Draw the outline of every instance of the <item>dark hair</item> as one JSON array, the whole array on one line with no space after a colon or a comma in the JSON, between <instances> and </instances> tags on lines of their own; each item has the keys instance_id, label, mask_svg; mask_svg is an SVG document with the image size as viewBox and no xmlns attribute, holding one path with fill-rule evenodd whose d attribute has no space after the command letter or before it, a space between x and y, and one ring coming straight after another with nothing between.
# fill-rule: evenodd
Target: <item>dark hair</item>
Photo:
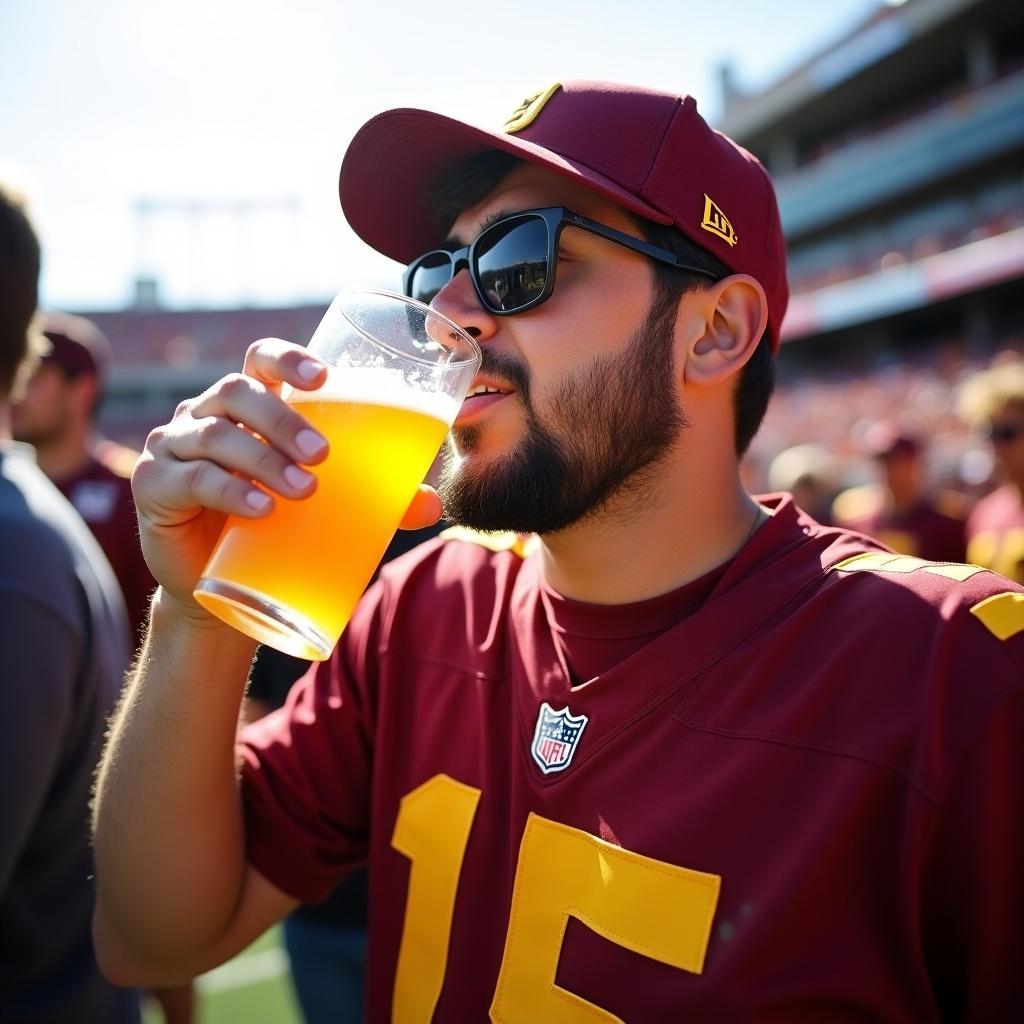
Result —
<instances>
[{"instance_id":1,"label":"dark hair","mask_svg":"<svg viewBox=\"0 0 1024 1024\"><path fill-rule=\"evenodd\" d=\"M436 213L440 236L446 234L454 220L465 210L483 200L514 168L526 164L522 159L499 150L485 150L446 169L427 196ZM753 354L741 371L733 399L735 422L734 445L738 456L744 455L763 420L775 384L775 365L766 331ZM673 227L660 225L638 215L630 214L645 239L680 256L682 261L710 272L719 280L733 273L723 262ZM656 299L676 305L687 291L710 286L707 278L676 269L651 260L656 290Z\"/></svg>"},{"instance_id":2,"label":"dark hair","mask_svg":"<svg viewBox=\"0 0 1024 1024\"><path fill-rule=\"evenodd\" d=\"M447 167L427 191L428 203L434 211L441 238L447 233L453 223L462 212L482 201L515 167L527 165L522 159L500 150L485 150Z\"/></svg>"},{"instance_id":3,"label":"dark hair","mask_svg":"<svg viewBox=\"0 0 1024 1024\"><path fill-rule=\"evenodd\" d=\"M30 342L30 328L36 313L41 256L39 242L26 213L23 199L0 182L0 398L6 398L14 392L24 373L28 357L34 352Z\"/></svg>"}]
</instances>

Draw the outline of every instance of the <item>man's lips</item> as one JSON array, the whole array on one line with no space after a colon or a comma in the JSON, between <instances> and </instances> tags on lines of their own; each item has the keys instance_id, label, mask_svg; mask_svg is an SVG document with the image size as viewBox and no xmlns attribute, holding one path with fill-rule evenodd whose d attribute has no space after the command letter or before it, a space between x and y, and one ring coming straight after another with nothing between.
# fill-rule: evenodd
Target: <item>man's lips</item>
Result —
<instances>
[{"instance_id":1,"label":"man's lips","mask_svg":"<svg viewBox=\"0 0 1024 1024\"><path fill-rule=\"evenodd\" d=\"M513 388L505 384L494 381L487 381L478 379L468 393L462 405L455 423L461 423L476 417L515 393Z\"/></svg>"}]
</instances>

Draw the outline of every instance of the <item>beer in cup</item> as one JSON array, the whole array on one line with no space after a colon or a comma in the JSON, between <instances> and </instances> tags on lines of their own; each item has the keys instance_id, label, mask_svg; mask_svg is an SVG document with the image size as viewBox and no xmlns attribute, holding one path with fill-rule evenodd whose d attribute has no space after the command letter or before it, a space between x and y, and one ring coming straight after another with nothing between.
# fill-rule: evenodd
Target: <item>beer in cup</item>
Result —
<instances>
[{"instance_id":1,"label":"beer in cup","mask_svg":"<svg viewBox=\"0 0 1024 1024\"><path fill-rule=\"evenodd\" d=\"M326 382L314 392L283 387L283 395L331 444L327 459L313 469L318 485L312 496L296 501L277 496L274 510L267 518L251 519L230 516L193 595L201 605L242 632L278 650L307 659L324 661L330 654L454 420L479 367L480 351L474 340L449 319L417 301L384 291L344 292L335 299L307 347L329 365Z\"/></svg>"}]
</instances>

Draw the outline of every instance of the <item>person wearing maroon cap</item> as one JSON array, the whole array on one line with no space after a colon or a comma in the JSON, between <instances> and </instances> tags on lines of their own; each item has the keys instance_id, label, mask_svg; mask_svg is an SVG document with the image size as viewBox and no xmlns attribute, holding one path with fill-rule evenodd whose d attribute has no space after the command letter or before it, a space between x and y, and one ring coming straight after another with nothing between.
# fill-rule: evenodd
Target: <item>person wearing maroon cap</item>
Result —
<instances>
[{"instance_id":1,"label":"person wearing maroon cap","mask_svg":"<svg viewBox=\"0 0 1024 1024\"><path fill-rule=\"evenodd\" d=\"M959 411L964 420L984 435L991 445L999 481L992 491L979 500L969 515L967 525L968 557L971 561L988 567L1019 583L1024 583L1024 361L1015 359L995 364L967 379L959 399Z\"/></svg>"},{"instance_id":2,"label":"person wearing maroon cap","mask_svg":"<svg viewBox=\"0 0 1024 1024\"><path fill-rule=\"evenodd\" d=\"M496 133L416 109L385 112L357 132L341 166L341 203L352 226L373 247L408 264L403 287L457 321L480 342L484 362L451 432L440 495L423 488L404 520L409 527L446 515L459 526L386 566L362 600L333 655L294 685L284 708L251 725L231 747L253 644L203 612L191 593L225 512L256 518L309 493L327 446L276 389L318 387L326 369L303 349L275 339L250 346L242 372L216 383L152 435L134 476L143 541L159 582L146 646L99 773L94 824L100 898L94 931L106 972L120 981L174 979L224 960L299 902L315 900L360 863L370 862L370 1021L778 1021L1005 1019L1020 1003L1024 757L1024 590L979 568L898 557L860 535L818 525L782 493L754 499L740 486L739 461L768 403L786 296L783 239L772 185L758 161L705 123L691 98L592 81L560 84L529 98Z\"/></svg>"},{"instance_id":3,"label":"person wearing maroon cap","mask_svg":"<svg viewBox=\"0 0 1024 1024\"><path fill-rule=\"evenodd\" d=\"M932 561L963 562L965 557L965 531L966 499L950 490L931 494L923 443L918 436L880 422L869 431L865 443L865 452L879 470L879 482L852 487L838 495L833 505L832 516L836 524L872 537L899 553L923 558Z\"/></svg>"},{"instance_id":4,"label":"person wearing maroon cap","mask_svg":"<svg viewBox=\"0 0 1024 1024\"><path fill-rule=\"evenodd\" d=\"M93 532L109 560L124 594L134 638L139 639L151 596L156 585L142 554L129 478L136 454L99 436L95 422L103 395L106 371L110 357L109 343L96 326L86 318L49 312L43 320L43 332L50 346L12 411L14 437L34 446L39 466L71 502Z\"/></svg>"}]
</instances>

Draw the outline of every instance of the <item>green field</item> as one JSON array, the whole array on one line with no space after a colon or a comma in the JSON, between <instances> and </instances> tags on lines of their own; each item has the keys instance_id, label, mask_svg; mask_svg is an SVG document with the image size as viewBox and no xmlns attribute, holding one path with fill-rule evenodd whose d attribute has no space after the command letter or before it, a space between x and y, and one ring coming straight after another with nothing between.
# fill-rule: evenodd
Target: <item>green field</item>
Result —
<instances>
[{"instance_id":1,"label":"green field","mask_svg":"<svg viewBox=\"0 0 1024 1024\"><path fill-rule=\"evenodd\" d=\"M276 926L231 961L196 980L197 1002L196 1024L302 1024L288 975L287 960L280 938L280 928ZM157 1007L145 1006L144 1024L162 1024L163 1016Z\"/></svg>"}]
</instances>

